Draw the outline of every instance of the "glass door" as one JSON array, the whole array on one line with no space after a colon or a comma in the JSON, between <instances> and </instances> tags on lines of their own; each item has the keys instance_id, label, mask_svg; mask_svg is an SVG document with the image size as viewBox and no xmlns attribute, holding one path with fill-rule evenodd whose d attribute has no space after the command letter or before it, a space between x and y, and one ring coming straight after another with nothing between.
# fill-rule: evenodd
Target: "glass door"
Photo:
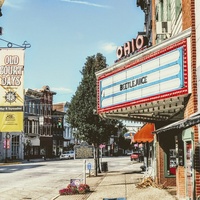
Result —
<instances>
[{"instance_id":1,"label":"glass door","mask_svg":"<svg viewBox=\"0 0 200 200\"><path fill-rule=\"evenodd\" d=\"M192 142L190 141L186 141L185 144L185 165L186 169L185 167L186 172L185 170L186 178L186 197L192 200L193 198L193 157L192 146Z\"/></svg>"}]
</instances>

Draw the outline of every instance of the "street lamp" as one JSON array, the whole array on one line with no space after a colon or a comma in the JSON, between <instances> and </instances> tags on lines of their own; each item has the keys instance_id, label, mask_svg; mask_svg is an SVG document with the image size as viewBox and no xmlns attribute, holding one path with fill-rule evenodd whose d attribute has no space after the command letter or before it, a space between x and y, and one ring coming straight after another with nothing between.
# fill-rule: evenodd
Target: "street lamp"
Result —
<instances>
[{"instance_id":1,"label":"street lamp","mask_svg":"<svg viewBox=\"0 0 200 200\"><path fill-rule=\"evenodd\" d=\"M5 0L0 0L0 18L2 15L1 8Z\"/></svg>"}]
</instances>

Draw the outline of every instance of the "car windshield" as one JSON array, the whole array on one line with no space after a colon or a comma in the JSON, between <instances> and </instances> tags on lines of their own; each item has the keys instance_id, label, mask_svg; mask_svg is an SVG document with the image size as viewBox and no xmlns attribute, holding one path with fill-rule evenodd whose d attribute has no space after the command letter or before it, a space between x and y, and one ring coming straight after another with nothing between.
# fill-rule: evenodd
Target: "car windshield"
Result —
<instances>
[{"instance_id":1,"label":"car windshield","mask_svg":"<svg viewBox=\"0 0 200 200\"><path fill-rule=\"evenodd\" d=\"M74 153L73 151L67 151L63 152L63 154L67 154Z\"/></svg>"}]
</instances>

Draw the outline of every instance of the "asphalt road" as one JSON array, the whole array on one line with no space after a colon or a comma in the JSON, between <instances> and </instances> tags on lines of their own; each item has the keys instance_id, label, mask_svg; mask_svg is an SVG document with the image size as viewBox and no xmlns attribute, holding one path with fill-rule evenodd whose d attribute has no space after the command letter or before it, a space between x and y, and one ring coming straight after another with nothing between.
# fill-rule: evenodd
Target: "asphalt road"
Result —
<instances>
[{"instance_id":1,"label":"asphalt road","mask_svg":"<svg viewBox=\"0 0 200 200\"><path fill-rule=\"evenodd\" d=\"M21 200L30 199L49 200L58 195L58 191L62 188L69 184L70 179L84 178L83 172L84 166L84 162L81 158L76 160L60 160L42 161L34 160L20 164L4 165L0 165L0 200ZM107 162L109 171L117 171L131 168L131 163L129 157L127 156L125 157L117 157L103 158L102 161ZM93 159L87 159L86 162L86 173L88 173L87 166L88 162L92 164L92 171L94 167Z\"/></svg>"}]
</instances>

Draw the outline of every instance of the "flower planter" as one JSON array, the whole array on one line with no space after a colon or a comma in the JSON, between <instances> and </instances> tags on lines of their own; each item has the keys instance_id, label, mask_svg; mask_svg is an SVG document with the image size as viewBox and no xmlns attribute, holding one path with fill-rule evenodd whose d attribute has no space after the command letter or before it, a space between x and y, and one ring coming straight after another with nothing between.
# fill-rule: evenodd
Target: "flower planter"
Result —
<instances>
[{"instance_id":1,"label":"flower planter","mask_svg":"<svg viewBox=\"0 0 200 200\"><path fill-rule=\"evenodd\" d=\"M80 194L84 194L90 191L90 189L89 185L85 184L81 184L77 186L72 184L69 184L67 187L60 190L59 189L59 194L62 195L69 195Z\"/></svg>"}]
</instances>

